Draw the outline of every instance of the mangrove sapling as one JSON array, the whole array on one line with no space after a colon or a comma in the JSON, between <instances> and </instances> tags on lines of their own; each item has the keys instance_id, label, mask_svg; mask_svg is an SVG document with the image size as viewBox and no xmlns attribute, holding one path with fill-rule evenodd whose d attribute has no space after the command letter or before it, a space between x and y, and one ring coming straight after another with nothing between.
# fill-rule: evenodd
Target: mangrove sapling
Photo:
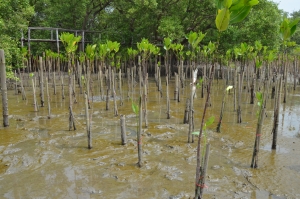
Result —
<instances>
[{"instance_id":1,"label":"mangrove sapling","mask_svg":"<svg viewBox=\"0 0 300 199\"><path fill-rule=\"evenodd\" d=\"M72 99L73 90L72 83L72 75L74 70L74 66L73 68L72 65L74 61L74 54L78 47L77 43L81 40L81 36L76 37L74 34L68 33L62 33L60 36L60 40L61 40L66 50L68 60L68 64L69 82L69 130L73 129L76 130L73 112L72 107L73 104Z\"/></svg>"},{"instance_id":2,"label":"mangrove sapling","mask_svg":"<svg viewBox=\"0 0 300 199\"><path fill-rule=\"evenodd\" d=\"M5 54L3 49L1 49L0 52L0 65L1 83L1 90L2 98L3 116L3 126L5 127L9 126L8 103L7 92L6 75L6 67L5 58Z\"/></svg>"},{"instance_id":3,"label":"mangrove sapling","mask_svg":"<svg viewBox=\"0 0 300 199\"><path fill-rule=\"evenodd\" d=\"M217 132L221 132L221 126L223 117L223 113L225 106L225 102L227 94L226 96L227 93L228 95L229 90L233 88L233 86L228 86L224 91L223 97L221 110L219 119L218 124L216 130Z\"/></svg>"},{"instance_id":4,"label":"mangrove sapling","mask_svg":"<svg viewBox=\"0 0 300 199\"><path fill-rule=\"evenodd\" d=\"M144 112L145 126L146 127L148 127L148 119L147 114L148 116L147 109L147 70L147 66L146 64L152 54L155 55L159 54L159 48L152 44L146 39L141 39L143 40L139 43L137 43L137 47L139 52L141 55L141 60L139 55L139 64L141 65L142 69L141 73L142 73L144 90L143 95ZM141 74L140 77L141 79Z\"/></svg>"},{"instance_id":5,"label":"mangrove sapling","mask_svg":"<svg viewBox=\"0 0 300 199\"><path fill-rule=\"evenodd\" d=\"M257 115L258 119L256 131L255 141L252 158L251 165L252 168L257 168L258 166L258 157L260 140L262 127L263 122L265 114L266 99L268 98L264 97L264 96L267 92L265 91L268 91L268 87L267 89L263 89L265 90L264 95L260 92L256 92L256 96L258 103L259 110L257 111ZM264 83L268 85L268 83L266 82Z\"/></svg>"},{"instance_id":6,"label":"mangrove sapling","mask_svg":"<svg viewBox=\"0 0 300 199\"><path fill-rule=\"evenodd\" d=\"M108 75L107 88L106 105L106 110L110 109L109 108L109 100L111 92L112 85L112 81L115 81L112 78L112 66L114 66L114 60L115 54L119 51L120 43L116 42L113 42L108 40L105 45L107 49L106 55L108 59L109 63L108 70Z\"/></svg>"},{"instance_id":7,"label":"mangrove sapling","mask_svg":"<svg viewBox=\"0 0 300 199\"><path fill-rule=\"evenodd\" d=\"M205 185L206 173L208 164L209 152L210 148L210 144L208 143L207 142L207 127L213 124L215 118L214 116L210 116L212 117L208 118L204 125L203 130L203 143L205 147L203 151L202 152L201 164L199 176L198 181L196 178L196 187L197 187L195 191L196 191L195 195L197 196L197 195L201 197L202 193L203 195L203 189L207 186ZM200 132L194 132L191 134L198 136L199 136ZM195 198L197 198L196 196Z\"/></svg>"},{"instance_id":8,"label":"mangrove sapling","mask_svg":"<svg viewBox=\"0 0 300 199\"><path fill-rule=\"evenodd\" d=\"M39 77L40 81L39 80L40 84L39 82L40 88L40 93L41 103L41 107L44 107L44 89L43 74L43 58L41 57L39 57L39 61L40 71Z\"/></svg>"}]
</instances>

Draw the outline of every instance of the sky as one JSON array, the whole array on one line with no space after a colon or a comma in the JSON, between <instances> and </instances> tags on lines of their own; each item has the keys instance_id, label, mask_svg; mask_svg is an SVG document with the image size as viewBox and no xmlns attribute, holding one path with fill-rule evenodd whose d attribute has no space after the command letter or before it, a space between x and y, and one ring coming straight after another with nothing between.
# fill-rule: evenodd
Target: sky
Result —
<instances>
[{"instance_id":1,"label":"sky","mask_svg":"<svg viewBox=\"0 0 300 199\"><path fill-rule=\"evenodd\" d=\"M292 13L294 11L299 11L300 9L300 0L271 0L274 2L279 3L278 7L283 10L287 12Z\"/></svg>"}]
</instances>

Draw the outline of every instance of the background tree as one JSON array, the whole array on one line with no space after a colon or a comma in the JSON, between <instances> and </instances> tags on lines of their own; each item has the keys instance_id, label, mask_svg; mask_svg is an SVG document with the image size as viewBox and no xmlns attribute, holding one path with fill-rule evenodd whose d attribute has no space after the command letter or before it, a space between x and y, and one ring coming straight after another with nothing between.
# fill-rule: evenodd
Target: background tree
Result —
<instances>
[{"instance_id":1,"label":"background tree","mask_svg":"<svg viewBox=\"0 0 300 199\"><path fill-rule=\"evenodd\" d=\"M21 30L26 30L28 26L30 17L33 15L34 11L33 7L29 5L29 0L16 0L14 1L0 0L0 38L1 36L0 43L0 49L4 49L5 53L6 63L7 66L22 67L22 55L20 47Z\"/></svg>"}]
</instances>

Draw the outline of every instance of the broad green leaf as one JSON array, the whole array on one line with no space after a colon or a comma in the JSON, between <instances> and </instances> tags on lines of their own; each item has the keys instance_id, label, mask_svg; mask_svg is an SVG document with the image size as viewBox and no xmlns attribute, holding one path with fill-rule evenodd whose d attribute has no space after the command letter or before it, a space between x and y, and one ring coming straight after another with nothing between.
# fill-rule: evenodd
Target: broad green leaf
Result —
<instances>
[{"instance_id":1,"label":"broad green leaf","mask_svg":"<svg viewBox=\"0 0 300 199\"><path fill-rule=\"evenodd\" d=\"M226 9L227 8L230 8L232 4L232 0L224 0L225 4Z\"/></svg>"},{"instance_id":2,"label":"broad green leaf","mask_svg":"<svg viewBox=\"0 0 300 199\"><path fill-rule=\"evenodd\" d=\"M230 12L235 11L233 10L238 10L244 6L245 6L244 0L233 0L232 4L230 8Z\"/></svg>"},{"instance_id":3,"label":"broad green leaf","mask_svg":"<svg viewBox=\"0 0 300 199\"><path fill-rule=\"evenodd\" d=\"M231 24L240 22L245 19L248 15L251 9L251 6L243 6L243 7L237 10L233 10L230 15L230 22Z\"/></svg>"},{"instance_id":4,"label":"broad green leaf","mask_svg":"<svg viewBox=\"0 0 300 199\"><path fill-rule=\"evenodd\" d=\"M258 4L260 2L257 0L250 0L247 4L247 5L252 6L254 6Z\"/></svg>"},{"instance_id":5,"label":"broad green leaf","mask_svg":"<svg viewBox=\"0 0 300 199\"><path fill-rule=\"evenodd\" d=\"M221 31L225 31L228 27L230 18L230 14L228 9L226 8L221 9L223 10L218 10L218 13L215 21L217 29L221 32Z\"/></svg>"},{"instance_id":6,"label":"broad green leaf","mask_svg":"<svg viewBox=\"0 0 300 199\"><path fill-rule=\"evenodd\" d=\"M297 19L295 20L291 22L290 21L289 27L290 25L290 36L291 36L295 33L297 26L297 25L299 21L299 19Z\"/></svg>"}]
</instances>

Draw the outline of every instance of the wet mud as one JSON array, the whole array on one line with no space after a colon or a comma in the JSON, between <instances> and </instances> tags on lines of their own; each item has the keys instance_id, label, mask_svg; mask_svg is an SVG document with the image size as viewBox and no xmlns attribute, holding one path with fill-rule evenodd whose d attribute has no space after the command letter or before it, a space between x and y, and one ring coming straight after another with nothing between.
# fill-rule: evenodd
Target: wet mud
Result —
<instances>
[{"instance_id":1,"label":"wet mud","mask_svg":"<svg viewBox=\"0 0 300 199\"><path fill-rule=\"evenodd\" d=\"M120 116L114 116L113 109L113 102L110 100L110 110L105 111L105 101L99 93L99 87L95 86L92 106L92 125L91 129L93 148L89 150L87 146L87 138L85 120L84 96L78 92L76 98L78 102L73 107L77 131L68 131L68 99L62 100L59 88L56 96L51 94L51 118L48 119L47 107L40 107L38 112L34 112L31 88L27 88L27 100L22 100L21 94L15 95L14 91L9 91L9 104L10 126L6 128L0 127L0 198L118 198L122 199L149 198L161 198L176 199L193 198L194 194L196 162L196 143L187 143L188 125L183 123L185 103L190 91L188 83L181 93L181 101L177 102L171 98L171 119L167 119L166 111L165 84L163 84L163 96L158 92L153 78L149 80L148 107L149 128L143 128L142 140L143 150L143 168L137 167L137 119L131 108L131 101L138 101L138 85L133 92L128 92L125 78L122 90L123 105L121 107L119 95L117 100L119 115L126 115L127 145L121 145ZM259 156L259 169L250 168L255 136L257 120L257 105L250 104L250 94L245 89L243 94L242 115L243 124L236 124L237 117L233 107L233 95L229 94L226 100L226 106L220 134L215 132L217 121L208 128L207 139L211 144L211 149L204 198L242 198L257 199L266 198L270 199L295 198L300 198L300 96L298 87L297 91L289 91L287 103L281 105L280 111L278 143L277 151L271 150L272 134L273 109L274 101L270 99L267 105L267 116L264 121ZM206 115L218 117L221 109L223 81L214 82L211 104ZM194 102L195 118L195 131L199 130L204 102L199 90ZM173 92L174 80L171 80L169 93Z\"/></svg>"}]
</instances>

